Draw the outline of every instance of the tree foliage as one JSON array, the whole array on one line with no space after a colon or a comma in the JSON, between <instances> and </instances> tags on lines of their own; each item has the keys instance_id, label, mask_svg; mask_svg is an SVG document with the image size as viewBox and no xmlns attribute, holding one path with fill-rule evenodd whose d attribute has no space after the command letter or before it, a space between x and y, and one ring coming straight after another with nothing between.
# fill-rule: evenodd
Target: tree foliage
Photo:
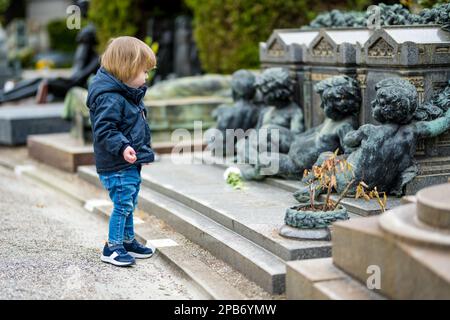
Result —
<instances>
[{"instance_id":1,"label":"tree foliage","mask_svg":"<svg viewBox=\"0 0 450 320\"><path fill-rule=\"evenodd\" d=\"M78 30L75 29L71 30L68 29L66 23L66 19L60 19L51 21L47 25L47 31L49 35L50 47L54 50L65 52L75 52L77 44L76 41Z\"/></svg>"},{"instance_id":2,"label":"tree foliage","mask_svg":"<svg viewBox=\"0 0 450 320\"><path fill-rule=\"evenodd\" d=\"M265 41L275 28L297 28L308 22L315 14L312 1L302 0L248 0L244 1L226 0L186 0L187 4L194 13L194 33L203 68L208 72L230 73L239 68L257 68L259 64L258 52L259 42Z\"/></svg>"},{"instance_id":3,"label":"tree foliage","mask_svg":"<svg viewBox=\"0 0 450 320\"><path fill-rule=\"evenodd\" d=\"M99 51L102 52L105 48L110 38L120 36L134 36L139 28L137 27L140 17L139 11L135 0L92 0L90 4L89 13L89 19L95 24L97 31L97 35L99 42Z\"/></svg>"},{"instance_id":4,"label":"tree foliage","mask_svg":"<svg viewBox=\"0 0 450 320\"><path fill-rule=\"evenodd\" d=\"M419 0L419 4L424 7L426 8L430 8L437 4L442 4L449 3L450 1L448 0Z\"/></svg>"}]
</instances>

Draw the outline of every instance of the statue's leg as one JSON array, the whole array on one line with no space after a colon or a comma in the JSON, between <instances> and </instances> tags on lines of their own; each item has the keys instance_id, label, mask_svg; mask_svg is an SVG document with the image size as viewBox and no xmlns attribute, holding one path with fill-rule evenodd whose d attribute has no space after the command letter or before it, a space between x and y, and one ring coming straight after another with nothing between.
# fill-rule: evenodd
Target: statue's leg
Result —
<instances>
[{"instance_id":1,"label":"statue's leg","mask_svg":"<svg viewBox=\"0 0 450 320\"><path fill-rule=\"evenodd\" d=\"M277 149L274 151L281 153L288 153L290 146L293 141L294 135L289 129L282 127L274 125L267 125L262 128L269 130L267 135L268 139L267 143L270 149L274 147ZM278 140L274 136L274 130L277 130ZM270 151L272 150L267 150Z\"/></svg>"},{"instance_id":2,"label":"statue's leg","mask_svg":"<svg viewBox=\"0 0 450 320\"><path fill-rule=\"evenodd\" d=\"M325 190L320 187L313 184L311 185L307 185L305 184L296 191L293 195L296 200L301 203L310 203L312 194L311 188L315 189L313 194L314 196L314 201L318 201L321 194L325 193Z\"/></svg>"},{"instance_id":3,"label":"statue's leg","mask_svg":"<svg viewBox=\"0 0 450 320\"><path fill-rule=\"evenodd\" d=\"M418 169L417 167L414 163L413 165L404 170L399 176L397 180L396 179L396 183L389 193L398 197L402 196L404 192L404 188L408 182L409 183L418 173Z\"/></svg>"},{"instance_id":4,"label":"statue's leg","mask_svg":"<svg viewBox=\"0 0 450 320\"><path fill-rule=\"evenodd\" d=\"M73 83L70 79L62 78L53 78L48 80L48 85L49 93L50 93L59 98L64 98L68 91L73 87Z\"/></svg>"},{"instance_id":5,"label":"statue's leg","mask_svg":"<svg viewBox=\"0 0 450 320\"><path fill-rule=\"evenodd\" d=\"M250 156L250 150L253 154L257 152L257 146L251 143L251 139L248 139L248 137L245 137L237 141L236 146L236 155L237 163L240 167L242 177L246 180L253 180L259 176L258 169L251 165ZM255 162L252 163L255 164Z\"/></svg>"},{"instance_id":6,"label":"statue's leg","mask_svg":"<svg viewBox=\"0 0 450 320\"><path fill-rule=\"evenodd\" d=\"M257 163L258 153L258 143L257 139L253 136L251 137L245 137L237 141L236 147L237 153L237 159L238 163L242 163L254 165Z\"/></svg>"},{"instance_id":7,"label":"statue's leg","mask_svg":"<svg viewBox=\"0 0 450 320\"><path fill-rule=\"evenodd\" d=\"M39 85L42 80L40 77L35 79L25 80L20 82L11 90L3 92L1 102L16 101L18 100L35 96L38 90Z\"/></svg>"},{"instance_id":8,"label":"statue's leg","mask_svg":"<svg viewBox=\"0 0 450 320\"><path fill-rule=\"evenodd\" d=\"M258 167L255 167L247 165L245 166L241 166L240 168L242 177L246 180L262 180L266 178L266 176L265 175L261 175L260 170Z\"/></svg>"},{"instance_id":9,"label":"statue's leg","mask_svg":"<svg viewBox=\"0 0 450 320\"><path fill-rule=\"evenodd\" d=\"M260 154L259 162L260 161L261 174L268 175L275 175L287 179L300 179L302 175L301 169L297 165L288 154L276 153L270 153L265 152Z\"/></svg>"}]
</instances>

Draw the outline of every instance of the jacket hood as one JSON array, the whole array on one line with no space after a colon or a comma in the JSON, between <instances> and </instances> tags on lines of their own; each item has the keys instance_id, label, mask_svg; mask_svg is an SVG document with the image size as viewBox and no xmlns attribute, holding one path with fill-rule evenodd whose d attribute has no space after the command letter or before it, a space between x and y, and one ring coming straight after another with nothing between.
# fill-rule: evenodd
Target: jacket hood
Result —
<instances>
[{"instance_id":1,"label":"jacket hood","mask_svg":"<svg viewBox=\"0 0 450 320\"><path fill-rule=\"evenodd\" d=\"M135 88L130 87L119 80L112 75L108 72L102 67L97 71L89 86L88 94L86 104L89 109L93 106L97 98L101 95L107 93L115 93L119 94L123 96L134 103L138 105L142 100L145 95L147 88L146 86Z\"/></svg>"}]
</instances>

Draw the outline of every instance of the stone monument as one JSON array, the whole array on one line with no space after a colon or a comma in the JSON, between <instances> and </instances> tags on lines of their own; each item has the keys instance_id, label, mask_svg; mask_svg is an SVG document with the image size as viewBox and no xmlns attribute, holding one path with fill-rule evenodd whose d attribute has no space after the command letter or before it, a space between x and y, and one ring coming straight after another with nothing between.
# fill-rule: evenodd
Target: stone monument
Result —
<instances>
[{"instance_id":1,"label":"stone monument","mask_svg":"<svg viewBox=\"0 0 450 320\"><path fill-rule=\"evenodd\" d=\"M418 108L414 120L425 120L418 117L423 106L446 87L450 76L450 50L450 33L436 25L399 26L384 26L376 31L366 28L337 28L317 30L310 29L294 30L275 30L266 43L260 45L261 66L274 65L290 68L296 94L303 109L305 118L305 127L310 128L322 123L324 115L320 107L320 96L313 92L314 84L336 74L346 74L357 78L361 89L362 101L358 124L376 123L372 116L371 103L375 98L375 84L381 80L392 76L408 80L415 86L418 94ZM419 139L414 156L417 162L418 174L406 187L406 193L411 194L428 185L445 182L450 175L449 133L445 132L438 137ZM436 7L426 22L438 21L439 12L446 12L447 5ZM385 7L386 12L396 12L394 8Z\"/></svg>"},{"instance_id":2,"label":"stone monument","mask_svg":"<svg viewBox=\"0 0 450 320\"><path fill-rule=\"evenodd\" d=\"M352 171L337 175L337 184L336 189L339 194L348 188L348 195L355 195L357 186L362 180L370 191L376 187L378 191L397 196L404 194L406 185L416 177L418 170L414 156L418 140L422 138L436 137L450 129L450 109L441 110L441 116L429 121L413 121L418 104L418 94L414 85L406 80L398 78L388 78L376 83L376 97L372 104L372 116L380 125L367 124L363 125L356 130L348 132L344 139L344 146L348 154L344 156L352 167ZM297 197L308 190L303 189L296 193ZM352 181L350 188L346 187ZM440 109L440 105L433 106Z\"/></svg>"},{"instance_id":3,"label":"stone monument","mask_svg":"<svg viewBox=\"0 0 450 320\"><path fill-rule=\"evenodd\" d=\"M337 150L341 153L346 151L344 140L345 135L358 127L357 115L359 111L361 99L359 86L356 80L347 76L337 76L320 81L315 87L315 91L319 93L322 100L321 107L325 115L325 119L323 123L304 132L295 135L287 153L278 153L278 170L275 175L279 177L290 179L301 179L304 169L310 169L322 152L328 151L332 152ZM266 176L262 175L257 165L252 172L248 169L244 171L244 177L248 179L254 179L261 180ZM268 156L267 158L266 165L270 166L270 161Z\"/></svg>"}]
</instances>

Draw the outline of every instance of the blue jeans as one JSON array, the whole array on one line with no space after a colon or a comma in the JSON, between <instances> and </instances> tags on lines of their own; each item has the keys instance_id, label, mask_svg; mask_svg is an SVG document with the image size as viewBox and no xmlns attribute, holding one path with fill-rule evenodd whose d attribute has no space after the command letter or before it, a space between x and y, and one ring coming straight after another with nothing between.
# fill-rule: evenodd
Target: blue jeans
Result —
<instances>
[{"instance_id":1,"label":"blue jeans","mask_svg":"<svg viewBox=\"0 0 450 320\"><path fill-rule=\"evenodd\" d=\"M133 166L119 171L98 174L103 185L109 192L109 196L113 202L114 206L109 223L109 232L108 243L111 245L123 244L124 241L131 242L134 238L133 213L136 207L139 193L141 180L140 171L140 167Z\"/></svg>"}]
</instances>

